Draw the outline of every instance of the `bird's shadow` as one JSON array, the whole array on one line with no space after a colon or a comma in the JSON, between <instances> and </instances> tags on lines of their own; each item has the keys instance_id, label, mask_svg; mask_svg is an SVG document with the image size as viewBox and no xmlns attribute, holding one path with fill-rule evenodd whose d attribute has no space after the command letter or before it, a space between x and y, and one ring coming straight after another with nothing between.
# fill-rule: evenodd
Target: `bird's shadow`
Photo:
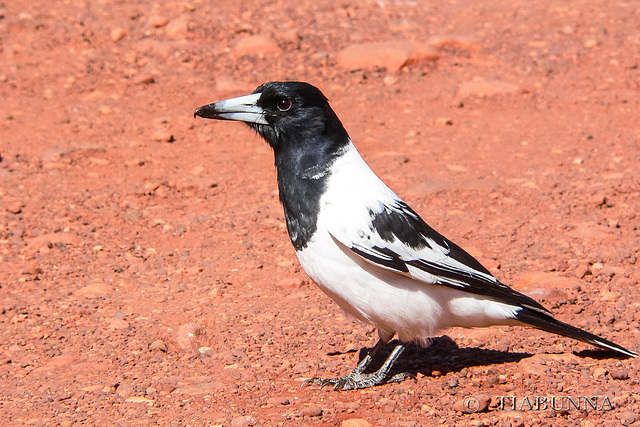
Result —
<instances>
[{"instance_id":1,"label":"bird's shadow","mask_svg":"<svg viewBox=\"0 0 640 427\"><path fill-rule=\"evenodd\" d=\"M485 366L516 362L533 356L533 353L520 353L472 347L459 347L454 340L446 335L432 339L432 343L427 347L411 344L406 345L404 352L391 369L388 375L390 377L398 373L408 373L415 376L419 373L426 376L432 376L435 370L442 375L452 372L458 372L465 368L480 366ZM394 340L381 349L374 357L366 373L374 372L381 366L399 341ZM593 358L597 359L620 358L620 355L612 351L600 350L585 350L574 354L581 358ZM359 360L363 359L370 349L364 348L359 351Z\"/></svg>"}]
</instances>

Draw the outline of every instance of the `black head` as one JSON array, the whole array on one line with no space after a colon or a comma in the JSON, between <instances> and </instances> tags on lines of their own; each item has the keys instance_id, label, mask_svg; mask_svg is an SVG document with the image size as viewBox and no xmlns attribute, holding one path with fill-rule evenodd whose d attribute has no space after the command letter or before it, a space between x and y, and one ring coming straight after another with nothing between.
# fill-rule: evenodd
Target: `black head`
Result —
<instances>
[{"instance_id":1,"label":"black head","mask_svg":"<svg viewBox=\"0 0 640 427\"><path fill-rule=\"evenodd\" d=\"M197 109L194 115L206 118L243 121L255 130L273 147L277 154L282 150L302 148L309 143L314 143L315 147L304 147L305 149L314 148L324 151L330 148L335 149L345 144L349 137L341 123L329 105L328 100L320 90L310 84L302 82L269 82L258 87L252 94L207 105Z\"/></svg>"},{"instance_id":2,"label":"black head","mask_svg":"<svg viewBox=\"0 0 640 427\"><path fill-rule=\"evenodd\" d=\"M289 234L295 249L300 250L305 247L316 229L321 197L325 190L331 167L336 158L342 154L350 141L347 133L322 92L310 84L301 82L271 82L259 86L252 94L207 105L196 109L195 115L205 118L243 121L260 134L274 148L280 198L283 205Z\"/></svg>"}]
</instances>

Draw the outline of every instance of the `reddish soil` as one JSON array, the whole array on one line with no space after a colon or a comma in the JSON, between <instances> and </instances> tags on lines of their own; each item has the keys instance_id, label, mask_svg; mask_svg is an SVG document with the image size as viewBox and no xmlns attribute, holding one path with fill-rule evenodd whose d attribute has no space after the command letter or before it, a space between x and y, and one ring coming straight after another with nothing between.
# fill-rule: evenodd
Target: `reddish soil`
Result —
<instances>
[{"instance_id":1,"label":"reddish soil","mask_svg":"<svg viewBox=\"0 0 640 427\"><path fill-rule=\"evenodd\" d=\"M542 301L558 318L639 351L640 149L640 14L637 2L580 1L424 2L398 1L272 3L253 0L233 2L46 1L0 2L0 418L3 425L348 425L630 425L640 420L640 362L606 357L583 344L535 330L508 327L448 331L428 348L409 347L396 368L416 374L418 380L347 392L301 386L304 377L344 375L357 364L359 349L373 346L377 338L371 327L352 322L304 276L290 245L278 201L272 155L267 145L242 124L193 120L193 110L203 104L250 92L265 80L306 80L324 90L369 165L435 228L471 252L499 278ZM437 55L417 57L398 67L376 64L354 70L336 58L344 48L380 41L431 42ZM533 399L537 395L600 398L598 409L501 408L499 395ZM463 414L461 401L475 395L488 407L481 413Z\"/></svg>"}]
</instances>

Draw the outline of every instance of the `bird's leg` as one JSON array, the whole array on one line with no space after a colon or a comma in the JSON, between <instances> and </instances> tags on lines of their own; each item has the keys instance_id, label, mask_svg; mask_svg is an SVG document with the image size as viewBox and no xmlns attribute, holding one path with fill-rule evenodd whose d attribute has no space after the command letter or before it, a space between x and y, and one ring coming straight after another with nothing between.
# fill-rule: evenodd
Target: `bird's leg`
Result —
<instances>
[{"instance_id":1,"label":"bird's leg","mask_svg":"<svg viewBox=\"0 0 640 427\"><path fill-rule=\"evenodd\" d=\"M304 383L311 383L319 385L322 387L329 385L337 389L347 390L368 388L377 385L382 384L387 374L404 349L404 344L397 345L383 364L378 370L370 374L363 374L364 371L370 363L373 357L387 342L380 339L376 345L363 359L351 373L343 377L327 379L317 378L313 378ZM393 376L388 382L400 382L412 375L404 373Z\"/></svg>"}]
</instances>

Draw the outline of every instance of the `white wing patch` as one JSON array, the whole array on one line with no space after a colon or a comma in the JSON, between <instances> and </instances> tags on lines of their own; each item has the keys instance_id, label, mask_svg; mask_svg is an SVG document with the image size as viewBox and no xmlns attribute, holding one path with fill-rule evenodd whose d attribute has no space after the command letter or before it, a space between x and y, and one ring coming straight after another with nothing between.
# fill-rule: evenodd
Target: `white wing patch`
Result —
<instances>
[{"instance_id":1,"label":"white wing patch","mask_svg":"<svg viewBox=\"0 0 640 427\"><path fill-rule=\"evenodd\" d=\"M547 312L542 306L534 300L513 290L496 279L474 258L433 230L375 175L360 156L355 147L351 146L332 167L329 189L321 200L322 219L319 223L319 229L325 229L333 239L371 264L422 282L425 286L440 285L464 291L518 307L526 306L538 311ZM331 182L340 184L331 186Z\"/></svg>"}]
</instances>

